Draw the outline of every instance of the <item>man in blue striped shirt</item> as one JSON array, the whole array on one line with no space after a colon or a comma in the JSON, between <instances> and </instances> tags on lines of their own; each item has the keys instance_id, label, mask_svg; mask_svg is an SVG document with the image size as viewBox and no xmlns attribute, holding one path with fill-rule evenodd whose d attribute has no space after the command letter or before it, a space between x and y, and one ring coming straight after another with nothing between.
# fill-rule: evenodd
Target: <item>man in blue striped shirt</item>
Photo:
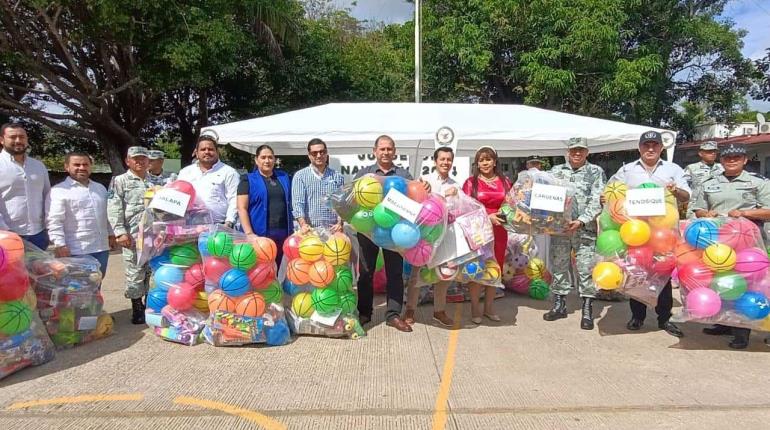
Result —
<instances>
[{"instance_id":1,"label":"man in blue striped shirt","mask_svg":"<svg viewBox=\"0 0 770 430\"><path fill-rule=\"evenodd\" d=\"M298 222L301 231L305 233L315 227L329 228L334 232L341 230L342 221L331 208L326 199L329 195L342 187L344 179L341 174L328 167L329 156L325 142L316 138L309 141L307 148L310 165L298 171L292 179L292 208L294 219Z\"/></svg>"}]
</instances>

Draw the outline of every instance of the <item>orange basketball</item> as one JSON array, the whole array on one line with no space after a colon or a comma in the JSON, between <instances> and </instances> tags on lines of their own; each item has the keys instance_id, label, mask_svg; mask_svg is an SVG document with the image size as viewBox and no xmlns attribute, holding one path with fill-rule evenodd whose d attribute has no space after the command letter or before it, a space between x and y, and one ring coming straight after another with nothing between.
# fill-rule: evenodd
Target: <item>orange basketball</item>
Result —
<instances>
[{"instance_id":1,"label":"orange basketball","mask_svg":"<svg viewBox=\"0 0 770 430\"><path fill-rule=\"evenodd\" d=\"M610 215L613 221L619 224L622 224L629 220L625 208L625 199L617 199L608 202L607 204Z\"/></svg>"},{"instance_id":2,"label":"orange basketball","mask_svg":"<svg viewBox=\"0 0 770 430\"><path fill-rule=\"evenodd\" d=\"M265 289L276 277L275 263L272 261L264 263L259 263L253 268L247 272L251 287L257 290Z\"/></svg>"},{"instance_id":3,"label":"orange basketball","mask_svg":"<svg viewBox=\"0 0 770 430\"><path fill-rule=\"evenodd\" d=\"M234 312L236 308L236 302L220 290L213 290L208 296L208 304L210 312L221 311Z\"/></svg>"},{"instance_id":4,"label":"orange basketball","mask_svg":"<svg viewBox=\"0 0 770 430\"><path fill-rule=\"evenodd\" d=\"M263 263L273 262L275 260L277 253L277 247L275 243L272 239L265 237L257 237L253 244L253 246L256 252L258 262Z\"/></svg>"},{"instance_id":5,"label":"orange basketball","mask_svg":"<svg viewBox=\"0 0 770 430\"><path fill-rule=\"evenodd\" d=\"M419 181L414 180L408 182L407 189L407 196L411 199L419 203L421 203L427 199L428 195L424 187L423 183Z\"/></svg>"},{"instance_id":6,"label":"orange basketball","mask_svg":"<svg viewBox=\"0 0 770 430\"><path fill-rule=\"evenodd\" d=\"M680 242L682 243L677 244L674 251L676 258L678 266L682 266L694 262L700 262L702 259L703 250L695 248L685 242Z\"/></svg>"},{"instance_id":7,"label":"orange basketball","mask_svg":"<svg viewBox=\"0 0 770 430\"><path fill-rule=\"evenodd\" d=\"M263 315L265 310L265 301L261 294L254 292L250 292L240 298L236 306L235 311L236 314L250 317L259 317Z\"/></svg>"},{"instance_id":8,"label":"orange basketball","mask_svg":"<svg viewBox=\"0 0 770 430\"><path fill-rule=\"evenodd\" d=\"M330 263L325 260L318 260L311 265L309 273L309 281L314 287L323 288L333 281L335 275L334 268Z\"/></svg>"},{"instance_id":9,"label":"orange basketball","mask_svg":"<svg viewBox=\"0 0 770 430\"><path fill-rule=\"evenodd\" d=\"M309 283L310 279L309 275L310 269L313 263L311 263L301 258L295 258L288 263L286 276L294 285L299 286Z\"/></svg>"},{"instance_id":10,"label":"orange basketball","mask_svg":"<svg viewBox=\"0 0 770 430\"><path fill-rule=\"evenodd\" d=\"M24 245L22 239L18 234L8 231L4 231L0 230L0 247L2 247L5 252L6 257L9 262L21 261L24 256Z\"/></svg>"}]
</instances>

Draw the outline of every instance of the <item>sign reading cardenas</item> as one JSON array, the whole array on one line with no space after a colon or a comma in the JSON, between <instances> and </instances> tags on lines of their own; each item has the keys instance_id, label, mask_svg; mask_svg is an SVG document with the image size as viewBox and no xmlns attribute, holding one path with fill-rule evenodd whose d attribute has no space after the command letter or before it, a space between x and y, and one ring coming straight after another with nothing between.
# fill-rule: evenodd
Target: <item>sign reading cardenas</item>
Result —
<instances>
[{"instance_id":1,"label":"sign reading cardenas","mask_svg":"<svg viewBox=\"0 0 770 430\"><path fill-rule=\"evenodd\" d=\"M373 154L363 154L359 155L351 154L345 154L343 155L330 155L330 167L338 172L344 177L345 183L351 183L359 170L376 162ZM450 176L461 185L469 175L470 169L470 162L468 157L456 157ZM422 162L418 176L430 173L434 170L434 165L432 157L426 157ZM409 155L399 154L394 162L397 165L408 170L410 167Z\"/></svg>"}]
</instances>

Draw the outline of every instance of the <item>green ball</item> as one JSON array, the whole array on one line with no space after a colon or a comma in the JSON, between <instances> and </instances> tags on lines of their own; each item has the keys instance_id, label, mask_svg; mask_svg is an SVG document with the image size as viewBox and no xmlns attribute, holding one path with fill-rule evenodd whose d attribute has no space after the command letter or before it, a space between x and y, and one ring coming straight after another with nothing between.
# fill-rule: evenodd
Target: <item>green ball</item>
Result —
<instances>
[{"instance_id":1,"label":"green ball","mask_svg":"<svg viewBox=\"0 0 770 430\"><path fill-rule=\"evenodd\" d=\"M353 275L351 270L346 266L340 266L335 269L335 275L334 280L326 287L332 289L336 291L340 294L351 290L353 283Z\"/></svg>"},{"instance_id":2,"label":"green ball","mask_svg":"<svg viewBox=\"0 0 770 430\"><path fill-rule=\"evenodd\" d=\"M351 219L350 223L354 228L357 232L366 234L371 232L374 228L376 224L373 216L373 212L369 210L360 210L355 213Z\"/></svg>"},{"instance_id":3,"label":"green ball","mask_svg":"<svg viewBox=\"0 0 770 430\"><path fill-rule=\"evenodd\" d=\"M267 304L272 303L280 303L284 294L280 285L277 281L272 281L264 290L260 291L264 299Z\"/></svg>"},{"instance_id":4,"label":"green ball","mask_svg":"<svg viewBox=\"0 0 770 430\"><path fill-rule=\"evenodd\" d=\"M233 245L229 259L230 263L233 267L244 271L251 269L256 264L257 256L253 246L249 243L241 243Z\"/></svg>"},{"instance_id":5,"label":"green ball","mask_svg":"<svg viewBox=\"0 0 770 430\"><path fill-rule=\"evenodd\" d=\"M602 232L598 237L596 243L596 252L602 256L607 257L611 257L623 255L626 251L627 247L621 238L620 233L615 230L608 230Z\"/></svg>"},{"instance_id":6,"label":"green ball","mask_svg":"<svg viewBox=\"0 0 770 430\"><path fill-rule=\"evenodd\" d=\"M529 289L529 296L534 299L541 300L545 300L549 296L550 292L550 288L547 282L542 279L535 279L530 282Z\"/></svg>"},{"instance_id":7,"label":"green ball","mask_svg":"<svg viewBox=\"0 0 770 430\"><path fill-rule=\"evenodd\" d=\"M600 231L604 232L610 230L619 230L620 224L616 223L612 218L609 212L603 211L598 217L597 221Z\"/></svg>"},{"instance_id":8,"label":"green ball","mask_svg":"<svg viewBox=\"0 0 770 430\"><path fill-rule=\"evenodd\" d=\"M372 212L375 223L380 226L384 228L391 228L397 224L401 219L399 215L387 208L381 203L374 207Z\"/></svg>"},{"instance_id":9,"label":"green ball","mask_svg":"<svg viewBox=\"0 0 770 430\"><path fill-rule=\"evenodd\" d=\"M357 298L355 293L351 291L343 293L339 295L339 299L340 307L342 310L342 314L354 314L357 309Z\"/></svg>"},{"instance_id":10,"label":"green ball","mask_svg":"<svg viewBox=\"0 0 770 430\"><path fill-rule=\"evenodd\" d=\"M441 236L444 230L443 224L437 224L432 226L424 225L420 227L421 237L424 240L429 243L435 243Z\"/></svg>"},{"instance_id":11,"label":"green ball","mask_svg":"<svg viewBox=\"0 0 770 430\"><path fill-rule=\"evenodd\" d=\"M736 300L747 291L747 282L745 278L739 274L734 272L724 272L716 275L713 280L710 286L713 290L717 292L722 300L731 301Z\"/></svg>"},{"instance_id":12,"label":"green ball","mask_svg":"<svg viewBox=\"0 0 770 430\"><path fill-rule=\"evenodd\" d=\"M231 253L233 246L233 238L228 232L219 232L208 237L207 244L207 248L210 254L218 257L227 256Z\"/></svg>"},{"instance_id":13,"label":"green ball","mask_svg":"<svg viewBox=\"0 0 770 430\"><path fill-rule=\"evenodd\" d=\"M173 246L169 250L170 262L174 265L189 267L201 261L201 257L196 245L191 243Z\"/></svg>"},{"instance_id":14,"label":"green ball","mask_svg":"<svg viewBox=\"0 0 770 430\"><path fill-rule=\"evenodd\" d=\"M19 300L15 300L0 303L0 334L11 336L24 332L30 327L32 317L32 313L30 309L26 304Z\"/></svg>"},{"instance_id":15,"label":"green ball","mask_svg":"<svg viewBox=\"0 0 770 430\"><path fill-rule=\"evenodd\" d=\"M315 288L311 294L313 306L319 314L332 314L340 309L340 296L335 290L328 288Z\"/></svg>"},{"instance_id":16,"label":"green ball","mask_svg":"<svg viewBox=\"0 0 770 430\"><path fill-rule=\"evenodd\" d=\"M643 183L638 186L637 188L647 189L656 188L662 188L658 184L650 182L646 182L648 183Z\"/></svg>"},{"instance_id":17,"label":"green ball","mask_svg":"<svg viewBox=\"0 0 770 430\"><path fill-rule=\"evenodd\" d=\"M419 272L420 278L427 284L433 284L439 281L438 275L435 270L427 267L422 267Z\"/></svg>"},{"instance_id":18,"label":"green ball","mask_svg":"<svg viewBox=\"0 0 770 430\"><path fill-rule=\"evenodd\" d=\"M382 252L380 249L380 253L379 251L375 266L375 271L378 271L382 269L384 265L384 257Z\"/></svg>"}]
</instances>

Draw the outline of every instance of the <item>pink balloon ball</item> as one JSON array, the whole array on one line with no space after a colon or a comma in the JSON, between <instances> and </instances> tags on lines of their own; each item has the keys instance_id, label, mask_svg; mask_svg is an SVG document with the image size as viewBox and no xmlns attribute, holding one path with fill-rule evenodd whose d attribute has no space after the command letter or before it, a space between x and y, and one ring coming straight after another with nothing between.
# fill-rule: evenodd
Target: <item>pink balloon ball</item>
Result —
<instances>
[{"instance_id":1,"label":"pink balloon ball","mask_svg":"<svg viewBox=\"0 0 770 430\"><path fill-rule=\"evenodd\" d=\"M627 257L628 261L639 267L640 267L646 270L650 270L653 264L653 256L654 254L652 248L647 246L641 246L637 247L628 247L627 252Z\"/></svg>"},{"instance_id":2,"label":"pink balloon ball","mask_svg":"<svg viewBox=\"0 0 770 430\"><path fill-rule=\"evenodd\" d=\"M7 259L6 254L4 248L0 247L0 272L3 272L7 265Z\"/></svg>"},{"instance_id":3,"label":"pink balloon ball","mask_svg":"<svg viewBox=\"0 0 770 430\"><path fill-rule=\"evenodd\" d=\"M754 247L761 245L762 241L761 234L757 226L752 222L743 218L729 220L719 228L719 232L718 241L731 247L737 251L747 248Z\"/></svg>"},{"instance_id":4,"label":"pink balloon ball","mask_svg":"<svg viewBox=\"0 0 770 430\"><path fill-rule=\"evenodd\" d=\"M737 252L736 258L735 271L745 275L766 271L770 265L770 260L767 255L767 251L757 248L746 248Z\"/></svg>"},{"instance_id":5,"label":"pink balloon ball","mask_svg":"<svg viewBox=\"0 0 770 430\"><path fill-rule=\"evenodd\" d=\"M197 294L196 288L188 283L184 282L179 284L171 286L168 291L167 300L170 306L179 311L184 311L192 308Z\"/></svg>"},{"instance_id":6,"label":"pink balloon ball","mask_svg":"<svg viewBox=\"0 0 770 430\"><path fill-rule=\"evenodd\" d=\"M431 244L421 239L415 246L409 249L404 252L404 259L409 263L415 266L423 266L427 264L430 260L433 249Z\"/></svg>"},{"instance_id":7,"label":"pink balloon ball","mask_svg":"<svg viewBox=\"0 0 770 430\"><path fill-rule=\"evenodd\" d=\"M513 277L510 283L509 289L515 292L515 293L527 295L529 294L529 287L530 279L524 274L518 274Z\"/></svg>"},{"instance_id":8,"label":"pink balloon ball","mask_svg":"<svg viewBox=\"0 0 770 430\"><path fill-rule=\"evenodd\" d=\"M676 268L674 268L671 274L672 281L674 281L679 282L678 271L678 269Z\"/></svg>"},{"instance_id":9,"label":"pink balloon ball","mask_svg":"<svg viewBox=\"0 0 770 430\"><path fill-rule=\"evenodd\" d=\"M755 280L753 282L749 281L748 288L749 291L753 291L762 293L766 296L770 296L770 272L765 272L765 276Z\"/></svg>"},{"instance_id":10,"label":"pink balloon ball","mask_svg":"<svg viewBox=\"0 0 770 430\"><path fill-rule=\"evenodd\" d=\"M422 203L422 208L416 220L418 225L434 225L438 224L443 220L446 210L444 202L440 197L431 196Z\"/></svg>"},{"instance_id":11,"label":"pink balloon ball","mask_svg":"<svg viewBox=\"0 0 770 430\"><path fill-rule=\"evenodd\" d=\"M709 288L700 287L690 290L687 294L685 300L685 307L686 311L696 318L702 319L712 317L720 312L722 304L721 299L715 291Z\"/></svg>"}]
</instances>

